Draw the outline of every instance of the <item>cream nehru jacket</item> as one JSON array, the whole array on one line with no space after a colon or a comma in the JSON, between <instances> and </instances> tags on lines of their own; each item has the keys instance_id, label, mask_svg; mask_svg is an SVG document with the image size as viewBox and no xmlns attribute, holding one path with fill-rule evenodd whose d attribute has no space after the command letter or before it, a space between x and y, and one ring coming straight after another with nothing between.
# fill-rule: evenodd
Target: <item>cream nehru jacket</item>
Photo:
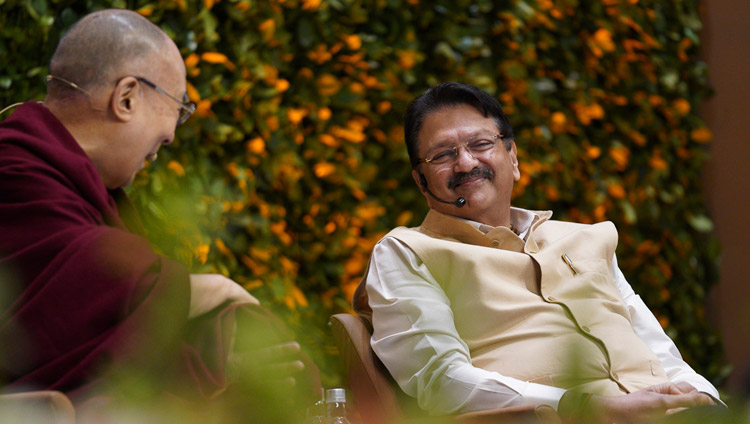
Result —
<instances>
[{"instance_id":1,"label":"cream nehru jacket","mask_svg":"<svg viewBox=\"0 0 750 424\"><path fill-rule=\"evenodd\" d=\"M548 220L552 212L537 212L525 241L505 227L497 227L484 234L466 222L431 210L420 227L395 229L388 234L408 245L424 263L449 298L457 331L469 347L474 366L526 381L603 395L618 395L668 381L659 359L633 331L629 314L610 273L610 267L617 243L617 232L611 221L590 225ZM563 253L571 260L569 265L562 257Z\"/></svg>"}]
</instances>

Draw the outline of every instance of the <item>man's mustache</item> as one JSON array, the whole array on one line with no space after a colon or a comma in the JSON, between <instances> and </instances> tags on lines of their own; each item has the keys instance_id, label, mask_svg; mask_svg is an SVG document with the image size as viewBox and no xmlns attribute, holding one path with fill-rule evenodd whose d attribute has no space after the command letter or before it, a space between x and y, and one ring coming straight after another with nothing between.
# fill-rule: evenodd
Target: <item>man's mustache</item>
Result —
<instances>
[{"instance_id":1,"label":"man's mustache","mask_svg":"<svg viewBox=\"0 0 750 424\"><path fill-rule=\"evenodd\" d=\"M491 180L494 178L494 172L488 167L484 167L480 168L478 167L473 169L469 173L463 172L457 173L450 178L448 184L449 188L454 189L458 185L464 182L469 179L479 176L481 176Z\"/></svg>"}]
</instances>

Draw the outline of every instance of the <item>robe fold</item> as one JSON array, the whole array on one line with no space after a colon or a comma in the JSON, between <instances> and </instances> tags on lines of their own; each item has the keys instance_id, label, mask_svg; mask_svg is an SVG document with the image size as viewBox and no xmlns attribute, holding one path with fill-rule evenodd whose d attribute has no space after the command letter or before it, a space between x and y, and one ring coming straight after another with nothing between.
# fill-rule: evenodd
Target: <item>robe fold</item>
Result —
<instances>
[{"instance_id":1,"label":"robe fold","mask_svg":"<svg viewBox=\"0 0 750 424\"><path fill-rule=\"evenodd\" d=\"M229 350L234 311L212 315L212 322L196 326L187 321L190 298L189 274L185 267L154 252L145 237L136 212L121 189L107 190L90 160L73 137L56 117L41 103L24 103L0 125L0 386L3 390L52 389L75 395L96 386L108 369L171 369L186 376L199 392L208 396L225 386L223 359ZM249 305L251 311L263 309Z\"/></svg>"}]
</instances>

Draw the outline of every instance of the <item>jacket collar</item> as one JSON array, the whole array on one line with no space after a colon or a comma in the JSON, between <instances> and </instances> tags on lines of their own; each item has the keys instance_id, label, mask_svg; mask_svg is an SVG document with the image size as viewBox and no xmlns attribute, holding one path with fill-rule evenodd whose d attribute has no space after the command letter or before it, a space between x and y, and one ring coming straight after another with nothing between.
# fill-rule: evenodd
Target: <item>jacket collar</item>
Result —
<instances>
[{"instance_id":1,"label":"jacket collar","mask_svg":"<svg viewBox=\"0 0 750 424\"><path fill-rule=\"evenodd\" d=\"M418 229L428 235L451 239L461 242L480 246L491 247L521 252L529 237L538 226L552 217L552 211L533 211L511 207L511 222L524 238L520 237L508 228L503 226L495 227L469 220L444 214L431 209Z\"/></svg>"}]
</instances>

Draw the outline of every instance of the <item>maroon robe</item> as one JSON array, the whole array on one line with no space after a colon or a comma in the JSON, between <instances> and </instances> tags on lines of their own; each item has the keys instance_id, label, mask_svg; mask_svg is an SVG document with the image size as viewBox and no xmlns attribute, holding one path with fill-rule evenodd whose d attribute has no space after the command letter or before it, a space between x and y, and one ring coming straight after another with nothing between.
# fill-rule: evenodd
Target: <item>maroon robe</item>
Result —
<instances>
[{"instance_id":1,"label":"maroon robe","mask_svg":"<svg viewBox=\"0 0 750 424\"><path fill-rule=\"evenodd\" d=\"M74 394L90 392L110 369L159 370L168 369L183 373L197 391L208 396L225 386L223 369L231 335L227 329L237 313L236 308L217 313L199 323L187 323L190 298L189 273L183 266L154 252L145 238L134 210L121 189L107 191L93 164L61 122L41 103L25 103L0 124L0 387L5 384L4 390L53 389ZM250 307L244 312L272 321L279 330L277 342L291 339L279 322L259 307ZM309 361L308 366L317 379L317 370Z\"/></svg>"}]
</instances>

